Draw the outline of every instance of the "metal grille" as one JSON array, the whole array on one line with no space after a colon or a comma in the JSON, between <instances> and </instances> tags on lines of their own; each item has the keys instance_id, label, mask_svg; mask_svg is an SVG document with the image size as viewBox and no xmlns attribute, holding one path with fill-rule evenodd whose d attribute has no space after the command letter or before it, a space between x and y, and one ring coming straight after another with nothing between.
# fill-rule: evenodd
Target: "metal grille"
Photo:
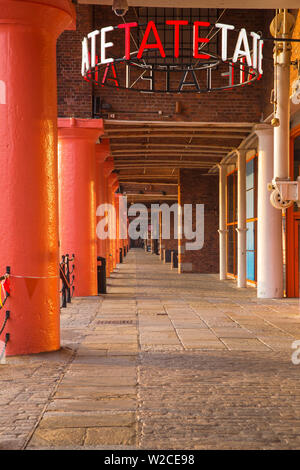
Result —
<instances>
[{"instance_id":1,"label":"metal grille","mask_svg":"<svg viewBox=\"0 0 300 470\"><path fill-rule=\"evenodd\" d=\"M212 37L211 29L218 19L218 9L175 8L162 8L140 7L136 9L139 22L138 40L139 46L143 38L147 23L154 20L156 26L166 54L166 58L162 58L157 49L145 51L143 55L146 63L153 65L179 65L181 66L190 65L196 61L193 57L193 25L194 21L203 21L211 23L209 27L201 27L201 37ZM166 20L184 20L188 21L188 26L182 25L180 28L180 54L178 58L173 58L174 44L174 27L166 25ZM211 38L210 42L203 47L203 52L215 55L218 49L218 34ZM148 41L156 42L152 32Z\"/></svg>"}]
</instances>

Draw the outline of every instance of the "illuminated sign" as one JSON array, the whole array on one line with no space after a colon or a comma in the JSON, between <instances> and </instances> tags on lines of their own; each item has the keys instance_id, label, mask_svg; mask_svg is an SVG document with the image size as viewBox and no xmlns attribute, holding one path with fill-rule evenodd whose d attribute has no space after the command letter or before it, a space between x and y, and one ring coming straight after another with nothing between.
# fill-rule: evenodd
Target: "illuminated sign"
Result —
<instances>
[{"instance_id":1,"label":"illuminated sign","mask_svg":"<svg viewBox=\"0 0 300 470\"><path fill-rule=\"evenodd\" d=\"M153 21L149 21L147 25L140 25L136 22L126 23L115 26L104 27L88 34L82 41L82 75L86 80L91 81L100 86L107 86L143 92L172 93L192 92L201 93L234 88L240 86L244 86L260 79L263 73L263 41L260 35L254 32L247 33L244 28L237 30L233 25L218 23L212 25L208 22L196 21L189 25L188 21L180 20L167 20L164 27L170 28L173 33L173 42L171 51L165 48L157 27ZM178 60L183 56L181 35L183 26L190 26L193 38L188 62ZM213 35L220 34L220 50L212 52L209 48L210 38L201 36L201 28L211 27ZM140 29L144 32L138 47L135 40L133 49L132 43L133 33ZM122 43L122 55L116 56L114 50L119 48Z\"/></svg>"}]
</instances>

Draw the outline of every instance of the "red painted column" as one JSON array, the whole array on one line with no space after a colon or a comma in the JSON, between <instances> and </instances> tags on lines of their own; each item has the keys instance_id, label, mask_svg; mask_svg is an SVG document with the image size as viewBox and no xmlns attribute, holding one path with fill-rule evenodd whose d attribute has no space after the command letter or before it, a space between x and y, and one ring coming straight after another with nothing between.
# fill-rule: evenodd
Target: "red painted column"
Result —
<instances>
[{"instance_id":1,"label":"red painted column","mask_svg":"<svg viewBox=\"0 0 300 470\"><path fill-rule=\"evenodd\" d=\"M112 160L105 160L103 167L104 165L105 186L105 201L108 205L110 200L109 195L109 187L108 180L114 168L114 165ZM111 261L110 252L110 239L106 237L105 242L105 246L106 268L106 276L109 277L110 275L110 265Z\"/></svg>"},{"instance_id":2,"label":"red painted column","mask_svg":"<svg viewBox=\"0 0 300 470\"><path fill-rule=\"evenodd\" d=\"M111 211L110 218L110 222L109 220L110 226L111 228L114 233L112 238L110 238L109 243L109 258L110 274L114 270L116 263L115 249L116 245L116 218L115 220L114 215ZM114 193L117 188L117 175L115 174L111 174L108 179L108 200L109 204L115 209Z\"/></svg>"},{"instance_id":3,"label":"red painted column","mask_svg":"<svg viewBox=\"0 0 300 470\"><path fill-rule=\"evenodd\" d=\"M119 184L117 179L112 187L112 203L115 209L115 237L113 241L113 269L115 269L117 265L118 262L119 264L119 253L118 249L119 243L119 213L118 196L116 196L115 192L118 188Z\"/></svg>"},{"instance_id":4,"label":"red painted column","mask_svg":"<svg viewBox=\"0 0 300 470\"><path fill-rule=\"evenodd\" d=\"M110 148L108 139L103 139L102 143L96 145L96 203L98 209L98 206L106 203L106 181L105 160L110 154ZM97 237L97 256L106 257L106 240L101 238Z\"/></svg>"},{"instance_id":5,"label":"red painted column","mask_svg":"<svg viewBox=\"0 0 300 470\"><path fill-rule=\"evenodd\" d=\"M115 264L121 263L120 262L120 254L119 250L120 246L119 229L120 228L119 211L119 205L120 207L119 200L119 194L114 194L114 202L116 213L116 234L115 253Z\"/></svg>"},{"instance_id":6,"label":"red painted column","mask_svg":"<svg viewBox=\"0 0 300 470\"><path fill-rule=\"evenodd\" d=\"M11 296L1 312L1 326L4 318L6 309L10 310L10 319L0 337L3 341L7 332L10 336L6 351L7 355L25 354L56 350L60 347L59 315L58 226L57 145L56 39L64 29L74 27L75 12L70 1L64 0L16 1L0 0L0 159L1 163L0 180L1 195L0 206L0 274L4 273L7 265L11 267Z\"/></svg>"},{"instance_id":7,"label":"red painted column","mask_svg":"<svg viewBox=\"0 0 300 470\"><path fill-rule=\"evenodd\" d=\"M103 132L103 124L101 120L75 119L58 119L59 137L59 206L60 248L61 254L75 254L75 289L74 293L75 297L97 295L97 251L96 218L96 140Z\"/></svg>"},{"instance_id":8,"label":"red painted column","mask_svg":"<svg viewBox=\"0 0 300 470\"><path fill-rule=\"evenodd\" d=\"M120 212L120 213L122 220L120 221L121 229L120 227L121 233L120 244L120 248L122 248L122 251L123 259L126 254L124 249L126 245L126 237L125 239L127 232L127 215L126 208L125 208L123 195L121 194L119 198Z\"/></svg>"}]
</instances>

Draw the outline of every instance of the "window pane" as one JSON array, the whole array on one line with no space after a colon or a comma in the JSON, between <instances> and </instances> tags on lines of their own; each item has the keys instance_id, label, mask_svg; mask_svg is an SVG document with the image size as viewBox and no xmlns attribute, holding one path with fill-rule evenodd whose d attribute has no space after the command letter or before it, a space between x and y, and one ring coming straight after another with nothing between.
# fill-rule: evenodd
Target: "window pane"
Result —
<instances>
[{"instance_id":1,"label":"window pane","mask_svg":"<svg viewBox=\"0 0 300 470\"><path fill-rule=\"evenodd\" d=\"M228 267L227 265L228 272L233 274L235 273L234 264L234 244L235 230L235 226L229 226L228 229L228 261L227 259Z\"/></svg>"},{"instance_id":2,"label":"window pane","mask_svg":"<svg viewBox=\"0 0 300 470\"><path fill-rule=\"evenodd\" d=\"M234 187L234 194L235 208L234 217L234 221L237 221L238 219L238 193L237 188L238 190L237 177L237 172L235 172L234 175L235 186Z\"/></svg>"},{"instance_id":3,"label":"window pane","mask_svg":"<svg viewBox=\"0 0 300 470\"><path fill-rule=\"evenodd\" d=\"M254 186L254 159L251 160L246 163L246 188L247 190L253 188Z\"/></svg>"},{"instance_id":4,"label":"window pane","mask_svg":"<svg viewBox=\"0 0 300 470\"><path fill-rule=\"evenodd\" d=\"M234 202L233 195L233 174L231 175L229 175L227 181L227 194L228 208L227 221L229 222L233 222L233 200Z\"/></svg>"},{"instance_id":5,"label":"window pane","mask_svg":"<svg viewBox=\"0 0 300 470\"><path fill-rule=\"evenodd\" d=\"M255 215L254 210L254 206L255 190L253 189L251 189L246 192L246 215L247 219L252 218L254 218Z\"/></svg>"},{"instance_id":6,"label":"window pane","mask_svg":"<svg viewBox=\"0 0 300 470\"><path fill-rule=\"evenodd\" d=\"M255 229L254 222L248 222L247 225L247 229L248 229L246 233L247 247L246 249L249 250L255 250Z\"/></svg>"},{"instance_id":7,"label":"window pane","mask_svg":"<svg viewBox=\"0 0 300 470\"><path fill-rule=\"evenodd\" d=\"M255 253L252 251L248 251L246 255L247 259L247 279L255 281Z\"/></svg>"}]
</instances>

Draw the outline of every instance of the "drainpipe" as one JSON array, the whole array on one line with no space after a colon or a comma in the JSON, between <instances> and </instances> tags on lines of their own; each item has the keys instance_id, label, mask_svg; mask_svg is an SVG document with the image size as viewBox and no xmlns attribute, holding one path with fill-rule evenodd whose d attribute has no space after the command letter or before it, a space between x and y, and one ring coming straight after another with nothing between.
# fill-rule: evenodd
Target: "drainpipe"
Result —
<instances>
[{"instance_id":1,"label":"drainpipe","mask_svg":"<svg viewBox=\"0 0 300 470\"><path fill-rule=\"evenodd\" d=\"M271 121L274 126L274 180L279 179L288 179L289 175L289 137L290 115L290 76L291 54L291 43L287 41L280 42L275 40L274 55L274 94L275 108L274 119ZM271 31L275 38L278 34L285 39L291 38L291 34L294 20L292 15L285 9L277 14L271 25Z\"/></svg>"}]
</instances>

